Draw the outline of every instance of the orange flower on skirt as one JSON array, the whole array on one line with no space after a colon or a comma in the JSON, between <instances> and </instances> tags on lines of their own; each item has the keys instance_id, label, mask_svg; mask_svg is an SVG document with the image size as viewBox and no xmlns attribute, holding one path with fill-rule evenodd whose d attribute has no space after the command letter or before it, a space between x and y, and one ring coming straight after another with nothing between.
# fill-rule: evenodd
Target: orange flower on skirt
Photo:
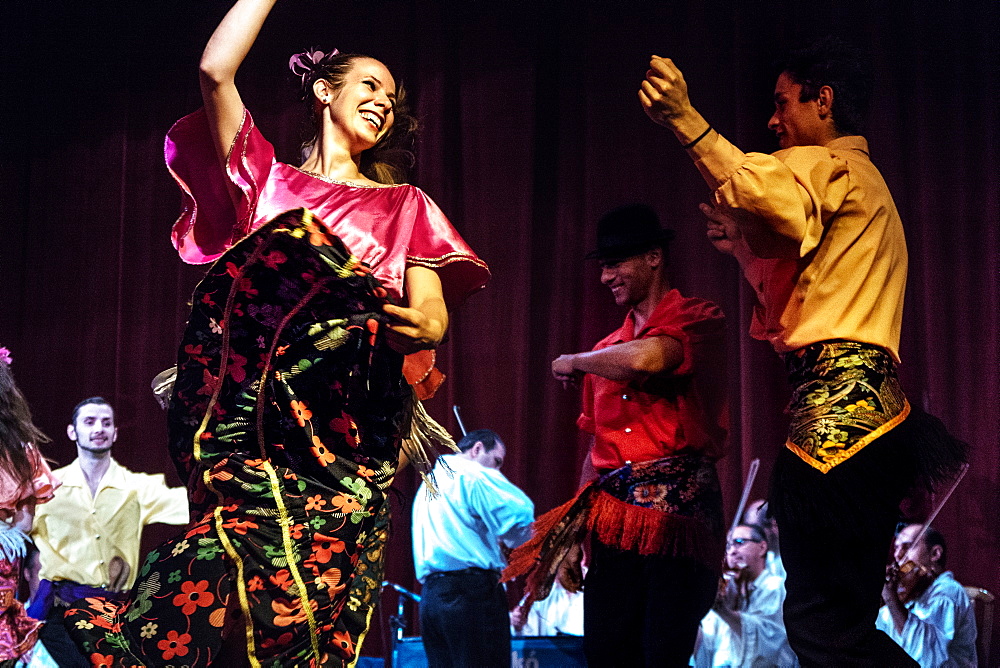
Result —
<instances>
[{"instance_id":1,"label":"orange flower on skirt","mask_svg":"<svg viewBox=\"0 0 1000 668\"><path fill-rule=\"evenodd\" d=\"M214 601L215 597L212 593L207 591L209 584L208 580L202 580L197 583L186 581L181 583L181 589L183 593L174 596L173 603L175 606L182 607L182 613L186 616L190 616L196 611L198 607L209 607Z\"/></svg>"},{"instance_id":2,"label":"orange flower on skirt","mask_svg":"<svg viewBox=\"0 0 1000 668\"><path fill-rule=\"evenodd\" d=\"M181 657L187 655L189 652L187 645L193 639L188 633L178 634L176 630L172 630L167 633L167 638L158 642L157 646L163 652L162 657L165 660L169 660L177 656Z\"/></svg>"}]
</instances>

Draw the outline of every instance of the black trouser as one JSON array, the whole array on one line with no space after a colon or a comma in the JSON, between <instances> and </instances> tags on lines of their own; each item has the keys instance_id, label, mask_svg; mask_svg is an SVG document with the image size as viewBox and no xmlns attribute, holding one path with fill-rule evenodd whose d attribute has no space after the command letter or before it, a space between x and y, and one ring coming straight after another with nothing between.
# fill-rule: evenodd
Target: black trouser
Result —
<instances>
[{"instance_id":1,"label":"black trouser","mask_svg":"<svg viewBox=\"0 0 1000 668\"><path fill-rule=\"evenodd\" d=\"M420 619L423 641L430 668L509 668L511 661L511 647L510 624L505 590L499 583L499 573L476 568L464 570L434 573L425 578L420 606Z\"/></svg>"},{"instance_id":2,"label":"black trouser","mask_svg":"<svg viewBox=\"0 0 1000 668\"><path fill-rule=\"evenodd\" d=\"M592 543L590 566L585 580L584 613L584 649L591 668L626 668L687 666L694 646L700 621L712 606L717 588L717 574L694 559L663 556L646 556L605 546L595 539Z\"/></svg>"},{"instance_id":3,"label":"black trouser","mask_svg":"<svg viewBox=\"0 0 1000 668\"><path fill-rule=\"evenodd\" d=\"M903 461L886 461L892 451L878 438L855 455L824 474L802 461L799 457L784 447L775 465L775 487L771 495L781 495L781 503L773 507L780 534L782 559L787 573L784 618L789 641L803 667L858 666L885 668L918 666L889 636L875 628L885 576L887 557L899 514L898 507L912 477L899 474Z\"/></svg>"},{"instance_id":4,"label":"black trouser","mask_svg":"<svg viewBox=\"0 0 1000 668\"><path fill-rule=\"evenodd\" d=\"M66 607L54 605L50 608L45 625L40 629L39 637L46 649L61 668L91 668L91 662L80 650L69 634L65 626L63 617Z\"/></svg>"}]
</instances>

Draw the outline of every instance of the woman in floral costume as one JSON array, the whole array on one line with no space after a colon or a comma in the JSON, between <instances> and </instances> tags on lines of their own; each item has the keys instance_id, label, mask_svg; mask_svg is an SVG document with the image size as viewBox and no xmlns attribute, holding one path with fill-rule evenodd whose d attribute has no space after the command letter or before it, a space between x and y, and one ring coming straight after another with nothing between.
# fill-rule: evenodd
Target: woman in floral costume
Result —
<instances>
[{"instance_id":1,"label":"woman in floral costume","mask_svg":"<svg viewBox=\"0 0 1000 668\"><path fill-rule=\"evenodd\" d=\"M0 666L40 666L55 665L48 653L37 640L41 622L28 616L22 604L17 598L22 564L34 515L34 506L52 499L54 491L60 484L34 445L49 440L33 423L27 402L15 384L10 369L11 358L7 348L0 348Z\"/></svg>"},{"instance_id":2,"label":"woman in floral costume","mask_svg":"<svg viewBox=\"0 0 1000 668\"><path fill-rule=\"evenodd\" d=\"M291 58L316 134L305 146L306 159L301 168L278 162L239 97L232 79L273 4L273 0L239 0L223 20L203 53L201 72L205 108L179 121L167 136L167 161L186 198L172 238L187 262L216 261L192 298L192 313L178 353L177 377L169 409L171 452L189 487L194 520L189 530L149 554L130 599L122 604L96 599L81 600L66 615L95 666L168 665L353 666L378 597L389 517L386 490L395 476L401 445L416 464L426 463L419 433L428 422L402 373L403 354L432 349L442 340L448 321L447 308L482 286L490 274L432 201L419 188L399 183L407 138L415 125L389 71L379 61L363 56L313 52Z\"/></svg>"}]
</instances>

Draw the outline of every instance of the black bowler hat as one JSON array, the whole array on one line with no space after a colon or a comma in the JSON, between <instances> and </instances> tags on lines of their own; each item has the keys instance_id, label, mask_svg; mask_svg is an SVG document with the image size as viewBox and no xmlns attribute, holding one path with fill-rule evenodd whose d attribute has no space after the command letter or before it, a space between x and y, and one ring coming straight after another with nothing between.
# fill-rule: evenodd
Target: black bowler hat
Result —
<instances>
[{"instance_id":1,"label":"black bowler hat","mask_svg":"<svg viewBox=\"0 0 1000 668\"><path fill-rule=\"evenodd\" d=\"M644 204L631 204L614 209L603 216L598 222L597 235L597 249L587 254L584 259L621 260L634 256L656 247L666 248L675 235L672 230L662 228L657 215L652 208Z\"/></svg>"}]
</instances>

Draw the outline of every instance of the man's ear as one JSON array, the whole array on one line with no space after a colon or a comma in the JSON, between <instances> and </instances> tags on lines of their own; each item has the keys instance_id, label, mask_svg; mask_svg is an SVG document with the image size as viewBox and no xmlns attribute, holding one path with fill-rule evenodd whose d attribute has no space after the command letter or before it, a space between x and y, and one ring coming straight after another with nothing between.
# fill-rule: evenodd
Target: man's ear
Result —
<instances>
[{"instance_id":1,"label":"man's ear","mask_svg":"<svg viewBox=\"0 0 1000 668\"><path fill-rule=\"evenodd\" d=\"M819 114L822 120L828 117L832 114L832 108L834 101L834 90L829 86L822 86L818 93L817 101Z\"/></svg>"},{"instance_id":2,"label":"man's ear","mask_svg":"<svg viewBox=\"0 0 1000 668\"><path fill-rule=\"evenodd\" d=\"M68 438L75 443L77 440L77 434L74 425L69 424L66 429Z\"/></svg>"},{"instance_id":3,"label":"man's ear","mask_svg":"<svg viewBox=\"0 0 1000 668\"><path fill-rule=\"evenodd\" d=\"M929 553L930 558L933 563L939 562L941 558L943 553L943 549L941 545L934 545L931 549Z\"/></svg>"},{"instance_id":4,"label":"man's ear","mask_svg":"<svg viewBox=\"0 0 1000 668\"><path fill-rule=\"evenodd\" d=\"M655 247L645 252L645 256L647 261L651 267L657 267L663 264L663 250L659 247Z\"/></svg>"}]
</instances>

